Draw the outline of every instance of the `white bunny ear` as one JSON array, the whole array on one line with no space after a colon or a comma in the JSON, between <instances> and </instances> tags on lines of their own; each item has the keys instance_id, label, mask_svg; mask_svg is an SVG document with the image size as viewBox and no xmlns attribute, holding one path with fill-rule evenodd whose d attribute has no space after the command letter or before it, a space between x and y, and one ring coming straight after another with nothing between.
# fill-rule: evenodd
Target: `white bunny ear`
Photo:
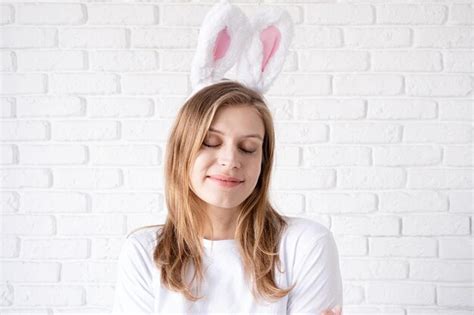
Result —
<instances>
[{"instance_id":1,"label":"white bunny ear","mask_svg":"<svg viewBox=\"0 0 474 315\"><path fill-rule=\"evenodd\" d=\"M289 14L285 11L275 7L263 9L254 16L250 21L253 32L252 37L249 42L249 47L244 50L237 64L237 75L239 80L243 81L246 85L255 89L262 93L266 92L270 87L274 80L282 70L293 36L293 24Z\"/></svg>"},{"instance_id":2,"label":"white bunny ear","mask_svg":"<svg viewBox=\"0 0 474 315\"><path fill-rule=\"evenodd\" d=\"M235 64L241 53L251 32L249 20L240 9L231 5L228 1L223 0L212 8L206 16L203 22L199 33L198 42L191 68L191 73L190 77L193 91L195 91L201 87L218 81L223 78L226 72Z\"/></svg>"}]
</instances>

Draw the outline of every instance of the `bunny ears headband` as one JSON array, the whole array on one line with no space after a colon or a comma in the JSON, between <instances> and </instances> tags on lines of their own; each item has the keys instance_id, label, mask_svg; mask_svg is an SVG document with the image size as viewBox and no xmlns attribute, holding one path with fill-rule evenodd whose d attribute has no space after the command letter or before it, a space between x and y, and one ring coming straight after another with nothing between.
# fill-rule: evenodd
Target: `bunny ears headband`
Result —
<instances>
[{"instance_id":1,"label":"bunny ears headband","mask_svg":"<svg viewBox=\"0 0 474 315\"><path fill-rule=\"evenodd\" d=\"M282 69L293 35L293 25L289 14L285 11L278 8L266 8L260 11L249 20L240 9L232 5L226 0L222 0L207 13L202 25L199 34L197 47L192 64L191 73L192 94L204 87L220 81L229 70L236 64L237 81L263 94L267 91Z\"/></svg>"}]
</instances>

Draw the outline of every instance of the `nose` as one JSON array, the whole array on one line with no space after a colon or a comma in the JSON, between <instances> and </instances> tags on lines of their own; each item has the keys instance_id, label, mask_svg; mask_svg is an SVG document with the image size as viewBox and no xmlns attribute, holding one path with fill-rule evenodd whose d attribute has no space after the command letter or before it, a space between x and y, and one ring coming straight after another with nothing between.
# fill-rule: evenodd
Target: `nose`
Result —
<instances>
[{"instance_id":1,"label":"nose","mask_svg":"<svg viewBox=\"0 0 474 315\"><path fill-rule=\"evenodd\" d=\"M229 168L233 168L235 167L240 168L241 166L241 162L240 162L238 149L232 146L222 146L222 150L219 150L218 161L220 165L225 166Z\"/></svg>"}]
</instances>

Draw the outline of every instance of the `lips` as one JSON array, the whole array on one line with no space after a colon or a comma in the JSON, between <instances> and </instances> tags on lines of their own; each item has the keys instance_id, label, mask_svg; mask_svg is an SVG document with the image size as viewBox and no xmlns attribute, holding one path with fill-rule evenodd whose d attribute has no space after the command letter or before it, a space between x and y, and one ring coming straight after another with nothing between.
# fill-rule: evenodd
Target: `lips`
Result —
<instances>
[{"instance_id":1,"label":"lips","mask_svg":"<svg viewBox=\"0 0 474 315\"><path fill-rule=\"evenodd\" d=\"M244 181L237 178L224 175L218 174L219 175L214 175L208 176L208 177L222 181L227 182L232 182L239 183Z\"/></svg>"}]
</instances>

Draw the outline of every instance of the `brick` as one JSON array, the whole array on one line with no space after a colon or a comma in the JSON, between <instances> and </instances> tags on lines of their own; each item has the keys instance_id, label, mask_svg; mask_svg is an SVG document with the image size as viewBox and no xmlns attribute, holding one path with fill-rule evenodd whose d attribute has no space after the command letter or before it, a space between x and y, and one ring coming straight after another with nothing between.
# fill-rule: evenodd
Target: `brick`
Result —
<instances>
[{"instance_id":1,"label":"brick","mask_svg":"<svg viewBox=\"0 0 474 315\"><path fill-rule=\"evenodd\" d=\"M330 25L334 24L339 25L339 24L348 25L360 25L373 24L375 17L374 11L370 5L363 4L359 5L349 4L317 3L319 4L310 4L306 5L305 10L306 15L305 18L305 24L315 24L319 25L330 24Z\"/></svg>"},{"instance_id":2,"label":"brick","mask_svg":"<svg viewBox=\"0 0 474 315\"><path fill-rule=\"evenodd\" d=\"M303 26L302 26L294 26L294 38L292 44L294 49L321 48L335 48L343 46L343 34L340 28L332 27Z\"/></svg>"},{"instance_id":3,"label":"brick","mask_svg":"<svg viewBox=\"0 0 474 315\"><path fill-rule=\"evenodd\" d=\"M158 95L158 98L156 100L156 116L162 118L175 119L180 109L185 102L185 97L179 96L170 96Z\"/></svg>"},{"instance_id":4,"label":"brick","mask_svg":"<svg viewBox=\"0 0 474 315\"><path fill-rule=\"evenodd\" d=\"M409 305L431 305L435 304L435 286L430 284L408 283L401 283L373 282L367 284L367 302L371 304L398 304L406 306Z\"/></svg>"},{"instance_id":5,"label":"brick","mask_svg":"<svg viewBox=\"0 0 474 315\"><path fill-rule=\"evenodd\" d=\"M469 48L474 46L474 35L469 27L459 27L442 26L436 27L416 28L414 32L414 48Z\"/></svg>"},{"instance_id":6,"label":"brick","mask_svg":"<svg viewBox=\"0 0 474 315\"><path fill-rule=\"evenodd\" d=\"M369 237L369 255L376 257L437 257L437 241L431 238L413 237L389 238L391 237Z\"/></svg>"},{"instance_id":7,"label":"brick","mask_svg":"<svg viewBox=\"0 0 474 315\"><path fill-rule=\"evenodd\" d=\"M18 155L16 146L10 145L0 145L0 164L4 165L15 164L17 163L17 157Z\"/></svg>"},{"instance_id":8,"label":"brick","mask_svg":"<svg viewBox=\"0 0 474 315\"><path fill-rule=\"evenodd\" d=\"M470 100L451 100L439 100L439 112L440 120L454 120L469 121L474 120L474 101Z\"/></svg>"},{"instance_id":9,"label":"brick","mask_svg":"<svg viewBox=\"0 0 474 315\"><path fill-rule=\"evenodd\" d=\"M411 46L412 38L412 31L408 28L375 28L349 28L344 30L344 35L345 43L348 48L402 48Z\"/></svg>"},{"instance_id":10,"label":"brick","mask_svg":"<svg viewBox=\"0 0 474 315\"><path fill-rule=\"evenodd\" d=\"M83 259L88 257L89 249L89 240L71 239L22 239L21 258L26 259L54 259L58 260L77 259Z\"/></svg>"},{"instance_id":11,"label":"brick","mask_svg":"<svg viewBox=\"0 0 474 315\"><path fill-rule=\"evenodd\" d=\"M343 279L352 280L382 280L405 279L408 275L408 263L403 261L395 260L368 259L360 258L362 259L350 258L343 258L341 261L341 274Z\"/></svg>"},{"instance_id":12,"label":"brick","mask_svg":"<svg viewBox=\"0 0 474 315\"><path fill-rule=\"evenodd\" d=\"M163 5L162 15L162 19L161 24L168 26L185 26L190 27L192 26L199 27L202 23L206 15L212 7L208 5L195 5L190 3L185 6L181 5L169 5L167 4Z\"/></svg>"},{"instance_id":13,"label":"brick","mask_svg":"<svg viewBox=\"0 0 474 315\"><path fill-rule=\"evenodd\" d=\"M0 117L3 118L10 118L14 117L15 113L15 99L11 98L4 98L0 97Z\"/></svg>"},{"instance_id":14,"label":"brick","mask_svg":"<svg viewBox=\"0 0 474 315\"><path fill-rule=\"evenodd\" d=\"M87 99L87 115L90 117L108 117L106 118L115 117L147 117L153 115L153 100L148 98L134 98L130 97L124 98L118 98L108 97L104 98L100 97L91 97Z\"/></svg>"},{"instance_id":15,"label":"brick","mask_svg":"<svg viewBox=\"0 0 474 315\"><path fill-rule=\"evenodd\" d=\"M382 167L355 167L353 168L339 168L337 176L338 178L338 187L345 189L381 189L400 188L404 187L406 180L406 171L400 168Z\"/></svg>"},{"instance_id":16,"label":"brick","mask_svg":"<svg viewBox=\"0 0 474 315\"><path fill-rule=\"evenodd\" d=\"M286 147L278 148L276 149L275 160L275 166L279 167L290 166L299 166L301 157L300 148L295 146L284 146Z\"/></svg>"},{"instance_id":17,"label":"brick","mask_svg":"<svg viewBox=\"0 0 474 315\"><path fill-rule=\"evenodd\" d=\"M332 71L366 71L369 67L369 56L367 52L355 51L340 51L336 50L330 51L306 50L302 50L298 52L299 60L302 70L307 71L319 71L323 72Z\"/></svg>"},{"instance_id":18,"label":"brick","mask_svg":"<svg viewBox=\"0 0 474 315\"><path fill-rule=\"evenodd\" d=\"M444 23L447 17L447 9L444 5L430 4L417 4L413 5L409 4L389 4L389 5L376 6L377 18L377 23L382 24L407 24L414 25L421 24L428 25L433 24L438 25Z\"/></svg>"},{"instance_id":19,"label":"brick","mask_svg":"<svg viewBox=\"0 0 474 315\"><path fill-rule=\"evenodd\" d=\"M115 71L120 72L143 71L157 71L159 66L158 57L157 53L154 51L144 51L134 50L132 51L98 51L90 53L90 58L91 70L98 71Z\"/></svg>"},{"instance_id":20,"label":"brick","mask_svg":"<svg viewBox=\"0 0 474 315\"><path fill-rule=\"evenodd\" d=\"M123 245L123 237L113 238L109 237L105 238L99 237L93 237L91 244L91 259L98 260L114 260L118 259L121 249Z\"/></svg>"},{"instance_id":21,"label":"brick","mask_svg":"<svg viewBox=\"0 0 474 315\"><path fill-rule=\"evenodd\" d=\"M346 236L340 235L335 237L335 240L341 257L356 256L366 256L368 251L367 248L367 240L365 237L351 236ZM345 295L343 300L346 300Z\"/></svg>"},{"instance_id":22,"label":"brick","mask_svg":"<svg viewBox=\"0 0 474 315\"><path fill-rule=\"evenodd\" d=\"M18 66L18 70L25 71L73 71L86 70L87 66L86 61L86 53L81 51L69 51L47 50L19 50L15 52Z\"/></svg>"},{"instance_id":23,"label":"brick","mask_svg":"<svg viewBox=\"0 0 474 315\"><path fill-rule=\"evenodd\" d=\"M123 182L121 170L112 168L73 168L71 169L63 168L53 170L54 184L54 188L95 189L108 189L120 187Z\"/></svg>"},{"instance_id":24,"label":"brick","mask_svg":"<svg viewBox=\"0 0 474 315\"><path fill-rule=\"evenodd\" d=\"M409 213L418 212L446 212L448 209L448 199L443 193L435 191L420 191L409 190L405 191L381 192L378 193L379 199L379 210L385 212Z\"/></svg>"},{"instance_id":25,"label":"brick","mask_svg":"<svg viewBox=\"0 0 474 315\"><path fill-rule=\"evenodd\" d=\"M164 202L162 194L150 193L118 193L114 194L92 194L92 212L96 213L101 212L110 212L135 213L144 212L142 213L153 212L160 212L164 211L163 206L163 202Z\"/></svg>"},{"instance_id":26,"label":"brick","mask_svg":"<svg viewBox=\"0 0 474 315\"><path fill-rule=\"evenodd\" d=\"M14 14L13 7L10 5L3 4L1 5L0 6L0 25L10 24L13 23L14 19Z\"/></svg>"},{"instance_id":27,"label":"brick","mask_svg":"<svg viewBox=\"0 0 474 315\"><path fill-rule=\"evenodd\" d=\"M339 95L356 95L360 96L367 95L383 95L388 96L401 94L403 90L403 79L400 75L382 74L361 74L353 75L334 75L334 94Z\"/></svg>"},{"instance_id":28,"label":"brick","mask_svg":"<svg viewBox=\"0 0 474 315\"><path fill-rule=\"evenodd\" d=\"M57 282L60 280L59 275L60 268L60 264L55 262L35 262L13 261L3 261L2 264L2 281L13 282L17 283L28 282ZM21 270L21 272L17 271Z\"/></svg>"},{"instance_id":29,"label":"brick","mask_svg":"<svg viewBox=\"0 0 474 315\"><path fill-rule=\"evenodd\" d=\"M326 166L367 166L371 164L371 151L369 148L358 146L305 146L303 149L303 165L311 167Z\"/></svg>"},{"instance_id":30,"label":"brick","mask_svg":"<svg viewBox=\"0 0 474 315\"><path fill-rule=\"evenodd\" d=\"M94 146L90 147L90 162L94 165L138 165L147 166L162 164L161 158L162 152L158 147L151 145L113 145L115 146L107 145L100 146Z\"/></svg>"},{"instance_id":31,"label":"brick","mask_svg":"<svg viewBox=\"0 0 474 315\"><path fill-rule=\"evenodd\" d=\"M447 282L472 282L473 278L472 271L472 263L470 262L444 261L434 260L414 260L410 262L410 279L420 280L420 281Z\"/></svg>"},{"instance_id":32,"label":"brick","mask_svg":"<svg viewBox=\"0 0 474 315\"><path fill-rule=\"evenodd\" d=\"M470 77L466 75L444 75L440 76L428 75L420 75L414 76L406 76L406 87L407 95L414 96L468 96L472 91L472 81Z\"/></svg>"},{"instance_id":33,"label":"brick","mask_svg":"<svg viewBox=\"0 0 474 315\"><path fill-rule=\"evenodd\" d=\"M60 94L90 94L94 95L109 94L114 94L119 92L119 79L117 75L108 73L83 73L79 74L71 73L63 73L61 74L52 74L50 77L50 86L52 92Z\"/></svg>"},{"instance_id":34,"label":"brick","mask_svg":"<svg viewBox=\"0 0 474 315\"><path fill-rule=\"evenodd\" d=\"M15 304L21 306L46 306L44 305L53 306L75 306L84 305L84 289L80 287L70 286L63 284L59 286L21 286L15 287Z\"/></svg>"},{"instance_id":35,"label":"brick","mask_svg":"<svg viewBox=\"0 0 474 315\"><path fill-rule=\"evenodd\" d=\"M396 146L392 145L390 146L378 146L373 148L373 153L374 165L389 166L417 166L436 165L442 162L441 148L437 147L424 145L406 145Z\"/></svg>"},{"instance_id":36,"label":"brick","mask_svg":"<svg viewBox=\"0 0 474 315\"><path fill-rule=\"evenodd\" d=\"M2 86L1 93L5 95L10 94L32 94L45 93L47 90L46 85L46 81L47 77L42 74L34 74L30 73L26 74L8 73L3 73L0 77L0 82Z\"/></svg>"},{"instance_id":37,"label":"brick","mask_svg":"<svg viewBox=\"0 0 474 315\"><path fill-rule=\"evenodd\" d=\"M114 286L107 286L101 285L99 286L90 286L86 287L86 298L88 306L99 306L110 307L110 305L113 305L114 299Z\"/></svg>"},{"instance_id":38,"label":"brick","mask_svg":"<svg viewBox=\"0 0 474 315\"><path fill-rule=\"evenodd\" d=\"M128 94L186 94L188 91L188 79L186 75L182 74L125 74L121 76L122 92Z\"/></svg>"},{"instance_id":39,"label":"brick","mask_svg":"<svg viewBox=\"0 0 474 315\"><path fill-rule=\"evenodd\" d=\"M474 57L470 51L444 51L444 72L452 72L454 73L459 72L464 73L468 73L472 72L472 65L474 61Z\"/></svg>"},{"instance_id":40,"label":"brick","mask_svg":"<svg viewBox=\"0 0 474 315\"><path fill-rule=\"evenodd\" d=\"M7 27L9 28L0 29L0 38L3 38L0 42L0 48L49 48L57 46L57 30L53 28L46 28L42 27L40 28L24 27Z\"/></svg>"},{"instance_id":41,"label":"brick","mask_svg":"<svg viewBox=\"0 0 474 315\"><path fill-rule=\"evenodd\" d=\"M458 25L463 24L473 24L474 8L471 3L463 4L461 3L457 4L451 4L449 17L447 23L448 24L454 24Z\"/></svg>"},{"instance_id":42,"label":"brick","mask_svg":"<svg viewBox=\"0 0 474 315\"><path fill-rule=\"evenodd\" d=\"M0 71L7 72L11 72L15 70L14 60L15 56L12 51L1 51L0 54ZM0 7L1 9L1 5Z\"/></svg>"},{"instance_id":43,"label":"brick","mask_svg":"<svg viewBox=\"0 0 474 315\"><path fill-rule=\"evenodd\" d=\"M413 215L407 216L402 219L402 234L405 235L435 236L448 235L465 235L469 234L470 225L469 218L470 217L458 215L433 215Z\"/></svg>"},{"instance_id":44,"label":"brick","mask_svg":"<svg viewBox=\"0 0 474 315\"><path fill-rule=\"evenodd\" d=\"M372 99L368 101L368 109L367 118L372 119L386 119L390 120L407 119L414 119L418 120L431 119L435 119L437 115L437 103L431 100L407 99Z\"/></svg>"},{"instance_id":45,"label":"brick","mask_svg":"<svg viewBox=\"0 0 474 315\"><path fill-rule=\"evenodd\" d=\"M164 213L161 213L157 214L136 214L129 216L127 216L127 221L126 234L130 234L133 230L146 226L153 225L164 224L166 219L166 214Z\"/></svg>"},{"instance_id":46,"label":"brick","mask_svg":"<svg viewBox=\"0 0 474 315\"><path fill-rule=\"evenodd\" d=\"M173 27L152 27L154 28L133 29L131 33L131 46L134 48L158 48L162 49L164 48L168 49L177 48L193 48L197 46L198 32L197 28L192 29Z\"/></svg>"},{"instance_id":47,"label":"brick","mask_svg":"<svg viewBox=\"0 0 474 315\"><path fill-rule=\"evenodd\" d=\"M24 215L3 215L2 220L2 233L5 235L20 235L24 236L33 235L52 235L55 231L55 220L52 216Z\"/></svg>"},{"instance_id":48,"label":"brick","mask_svg":"<svg viewBox=\"0 0 474 315\"><path fill-rule=\"evenodd\" d=\"M27 141L44 140L48 140L50 136L50 131L49 122L39 121L15 120L17 121L2 121L1 126L0 141Z\"/></svg>"},{"instance_id":49,"label":"brick","mask_svg":"<svg viewBox=\"0 0 474 315\"><path fill-rule=\"evenodd\" d=\"M473 188L473 169L433 169L421 168L419 169L412 169L408 170L407 188L424 189L468 189Z\"/></svg>"},{"instance_id":50,"label":"brick","mask_svg":"<svg viewBox=\"0 0 474 315\"><path fill-rule=\"evenodd\" d=\"M12 305L13 301L13 287L11 284L7 283L0 285L0 306L7 306Z\"/></svg>"},{"instance_id":51,"label":"brick","mask_svg":"<svg viewBox=\"0 0 474 315\"><path fill-rule=\"evenodd\" d=\"M308 212L323 213L366 213L376 211L376 197L374 194L366 193L309 193L307 196Z\"/></svg>"},{"instance_id":52,"label":"brick","mask_svg":"<svg viewBox=\"0 0 474 315\"><path fill-rule=\"evenodd\" d=\"M17 212L19 208L19 194L16 192L1 191L0 194L0 209L2 213L10 213Z\"/></svg>"},{"instance_id":53,"label":"brick","mask_svg":"<svg viewBox=\"0 0 474 315\"><path fill-rule=\"evenodd\" d=\"M459 143L469 143L472 139L472 133L470 124L454 123L418 123L406 123L404 127L404 133L403 138L404 142L408 142L424 143L428 142L437 144L444 143L454 144Z\"/></svg>"},{"instance_id":54,"label":"brick","mask_svg":"<svg viewBox=\"0 0 474 315\"><path fill-rule=\"evenodd\" d=\"M349 314L358 315L377 315L381 314L388 315L406 315L405 310L401 308L386 306L387 307L380 306L382 307L375 307L361 306L359 305L351 307L349 304L347 307L345 304L344 308L345 312ZM346 300L344 294L344 301ZM350 303L353 304L357 304L355 303Z\"/></svg>"},{"instance_id":55,"label":"brick","mask_svg":"<svg viewBox=\"0 0 474 315\"><path fill-rule=\"evenodd\" d=\"M3 236L0 240L0 257L3 258L13 258L18 257L19 253L19 245L20 243L18 238L16 237L7 237ZM1 299L0 301L0 306L1 304Z\"/></svg>"},{"instance_id":56,"label":"brick","mask_svg":"<svg viewBox=\"0 0 474 315\"><path fill-rule=\"evenodd\" d=\"M194 54L194 50L179 50L179 51L171 49L172 50L164 50L160 52L159 58L160 66L159 66L162 71L173 72L187 72L191 69L192 61Z\"/></svg>"},{"instance_id":57,"label":"brick","mask_svg":"<svg viewBox=\"0 0 474 315\"><path fill-rule=\"evenodd\" d=\"M153 5L146 5L135 3L133 5L127 4L88 4L88 24L93 25L149 25L158 23L158 7Z\"/></svg>"},{"instance_id":58,"label":"brick","mask_svg":"<svg viewBox=\"0 0 474 315\"><path fill-rule=\"evenodd\" d=\"M422 51L374 51L372 54L372 67L374 71L417 72L439 72L442 68L442 56L440 52Z\"/></svg>"},{"instance_id":59,"label":"brick","mask_svg":"<svg viewBox=\"0 0 474 315\"><path fill-rule=\"evenodd\" d=\"M80 98L76 97L18 97L16 104L17 117L71 117L84 115L85 107Z\"/></svg>"},{"instance_id":60,"label":"brick","mask_svg":"<svg viewBox=\"0 0 474 315\"><path fill-rule=\"evenodd\" d=\"M52 131L52 138L56 140L73 141L91 141L96 140L100 141L117 140L119 136L119 122L111 121L88 120L76 121L68 120L70 121L57 121L53 122Z\"/></svg>"},{"instance_id":61,"label":"brick","mask_svg":"<svg viewBox=\"0 0 474 315\"><path fill-rule=\"evenodd\" d=\"M132 141L153 141L164 142L168 140L169 133L173 123L169 120L145 120L147 121L139 120L128 120L122 122L122 129L121 133L122 139Z\"/></svg>"},{"instance_id":62,"label":"brick","mask_svg":"<svg viewBox=\"0 0 474 315\"><path fill-rule=\"evenodd\" d=\"M373 215L369 216L336 216L332 217L331 229L335 234L363 236L363 235L372 236L379 235L383 236L388 235L399 235L400 225L400 221L398 217L392 216L377 216Z\"/></svg>"},{"instance_id":63,"label":"brick","mask_svg":"<svg viewBox=\"0 0 474 315\"><path fill-rule=\"evenodd\" d=\"M266 104L275 120L292 120L294 117L294 103L291 99L282 97L268 98Z\"/></svg>"},{"instance_id":64,"label":"brick","mask_svg":"<svg viewBox=\"0 0 474 315\"><path fill-rule=\"evenodd\" d=\"M91 215L83 216L63 215L58 217L58 235L78 236L82 236L86 235L90 236L111 235L123 235L124 219L122 215Z\"/></svg>"},{"instance_id":65,"label":"brick","mask_svg":"<svg viewBox=\"0 0 474 315\"><path fill-rule=\"evenodd\" d=\"M365 105L364 101L355 99L350 100L316 99L303 99L297 101L295 108L296 110L296 118L300 119L309 120L343 119L360 119L365 117Z\"/></svg>"},{"instance_id":66,"label":"brick","mask_svg":"<svg viewBox=\"0 0 474 315\"><path fill-rule=\"evenodd\" d=\"M320 142L326 142L328 139L328 135L329 131L326 125L321 123L275 123L275 131L276 137L280 143L289 143L293 144L297 143L302 144L310 144Z\"/></svg>"},{"instance_id":67,"label":"brick","mask_svg":"<svg viewBox=\"0 0 474 315\"><path fill-rule=\"evenodd\" d=\"M428 309L424 308L422 309L408 309L408 315L471 315L473 314L469 311L458 310L448 309L441 310L437 309Z\"/></svg>"},{"instance_id":68,"label":"brick","mask_svg":"<svg viewBox=\"0 0 474 315\"><path fill-rule=\"evenodd\" d=\"M89 208L87 196L83 193L67 192L58 192L45 191L41 192L21 192L21 201L20 208L22 212L49 212L53 213L70 212L87 212Z\"/></svg>"},{"instance_id":69,"label":"brick","mask_svg":"<svg viewBox=\"0 0 474 315\"><path fill-rule=\"evenodd\" d=\"M17 23L22 24L44 25L59 24L69 25L78 24L84 24L86 21L86 10L84 6L80 4L66 3L24 3L16 6L16 11Z\"/></svg>"},{"instance_id":70,"label":"brick","mask_svg":"<svg viewBox=\"0 0 474 315\"><path fill-rule=\"evenodd\" d=\"M52 180L50 170L44 169L33 169L9 168L2 170L2 174L0 176L0 187L5 188L47 188L51 186Z\"/></svg>"},{"instance_id":71,"label":"brick","mask_svg":"<svg viewBox=\"0 0 474 315\"><path fill-rule=\"evenodd\" d=\"M115 282L116 272L116 262L66 262L62 264L61 277L62 281L71 282L81 282L96 283L107 282L111 283Z\"/></svg>"},{"instance_id":72,"label":"brick","mask_svg":"<svg viewBox=\"0 0 474 315\"><path fill-rule=\"evenodd\" d=\"M128 32L126 29L118 28L104 28L89 27L85 28L61 28L59 35L59 48L112 48L117 49L129 47L127 40L128 36Z\"/></svg>"},{"instance_id":73,"label":"brick","mask_svg":"<svg viewBox=\"0 0 474 315\"><path fill-rule=\"evenodd\" d=\"M277 209L283 213L289 215L302 214L305 210L305 206L304 195L295 193L277 192L273 192L272 197L276 210Z\"/></svg>"},{"instance_id":74,"label":"brick","mask_svg":"<svg viewBox=\"0 0 474 315\"><path fill-rule=\"evenodd\" d=\"M437 297L438 305L443 306L467 307L474 308L474 301L472 298L474 295L474 287L470 286L456 287L441 286L437 288Z\"/></svg>"},{"instance_id":75,"label":"brick","mask_svg":"<svg viewBox=\"0 0 474 315\"><path fill-rule=\"evenodd\" d=\"M284 190L287 189L299 190L303 189L327 189L335 186L336 178L334 170L326 169L321 169L299 168L297 169L280 169L275 171L273 181L275 188Z\"/></svg>"},{"instance_id":76,"label":"brick","mask_svg":"<svg viewBox=\"0 0 474 315\"><path fill-rule=\"evenodd\" d=\"M331 94L331 77L327 75L303 74L294 74L290 75L284 74L280 74L270 88L268 94L282 96L292 96L296 95L301 96L326 95Z\"/></svg>"},{"instance_id":77,"label":"brick","mask_svg":"<svg viewBox=\"0 0 474 315\"><path fill-rule=\"evenodd\" d=\"M87 151L85 146L71 145L25 145L19 145L19 159L21 164L40 165L65 165L84 164L87 160Z\"/></svg>"},{"instance_id":78,"label":"brick","mask_svg":"<svg viewBox=\"0 0 474 315\"><path fill-rule=\"evenodd\" d=\"M396 143L401 141L401 127L400 125L384 123L335 123L331 125L331 142L340 143Z\"/></svg>"},{"instance_id":79,"label":"brick","mask_svg":"<svg viewBox=\"0 0 474 315\"><path fill-rule=\"evenodd\" d=\"M474 238L464 238L454 237L452 238L445 238L439 239L439 257L443 259L467 259L474 260Z\"/></svg>"},{"instance_id":80,"label":"brick","mask_svg":"<svg viewBox=\"0 0 474 315\"><path fill-rule=\"evenodd\" d=\"M473 166L474 164L473 155L474 157L474 148L471 146L444 146L444 154L443 165L452 166Z\"/></svg>"},{"instance_id":81,"label":"brick","mask_svg":"<svg viewBox=\"0 0 474 315\"><path fill-rule=\"evenodd\" d=\"M358 314L350 310L350 306L346 306L348 305L355 304L357 305L363 303L363 302L365 298L364 288L362 286L353 284L351 283L345 283L343 287L344 309L345 312L350 312L350 314ZM405 315L403 314L398 314L401 315Z\"/></svg>"},{"instance_id":82,"label":"brick","mask_svg":"<svg viewBox=\"0 0 474 315\"><path fill-rule=\"evenodd\" d=\"M156 191L164 189L164 172L163 168L132 168L130 167L125 170L125 181L128 189L137 190L152 190Z\"/></svg>"},{"instance_id":83,"label":"brick","mask_svg":"<svg viewBox=\"0 0 474 315\"><path fill-rule=\"evenodd\" d=\"M449 210L450 212L463 213L469 213L474 212L474 208L473 197L472 191L450 191L449 193L448 191L450 209Z\"/></svg>"}]
</instances>

